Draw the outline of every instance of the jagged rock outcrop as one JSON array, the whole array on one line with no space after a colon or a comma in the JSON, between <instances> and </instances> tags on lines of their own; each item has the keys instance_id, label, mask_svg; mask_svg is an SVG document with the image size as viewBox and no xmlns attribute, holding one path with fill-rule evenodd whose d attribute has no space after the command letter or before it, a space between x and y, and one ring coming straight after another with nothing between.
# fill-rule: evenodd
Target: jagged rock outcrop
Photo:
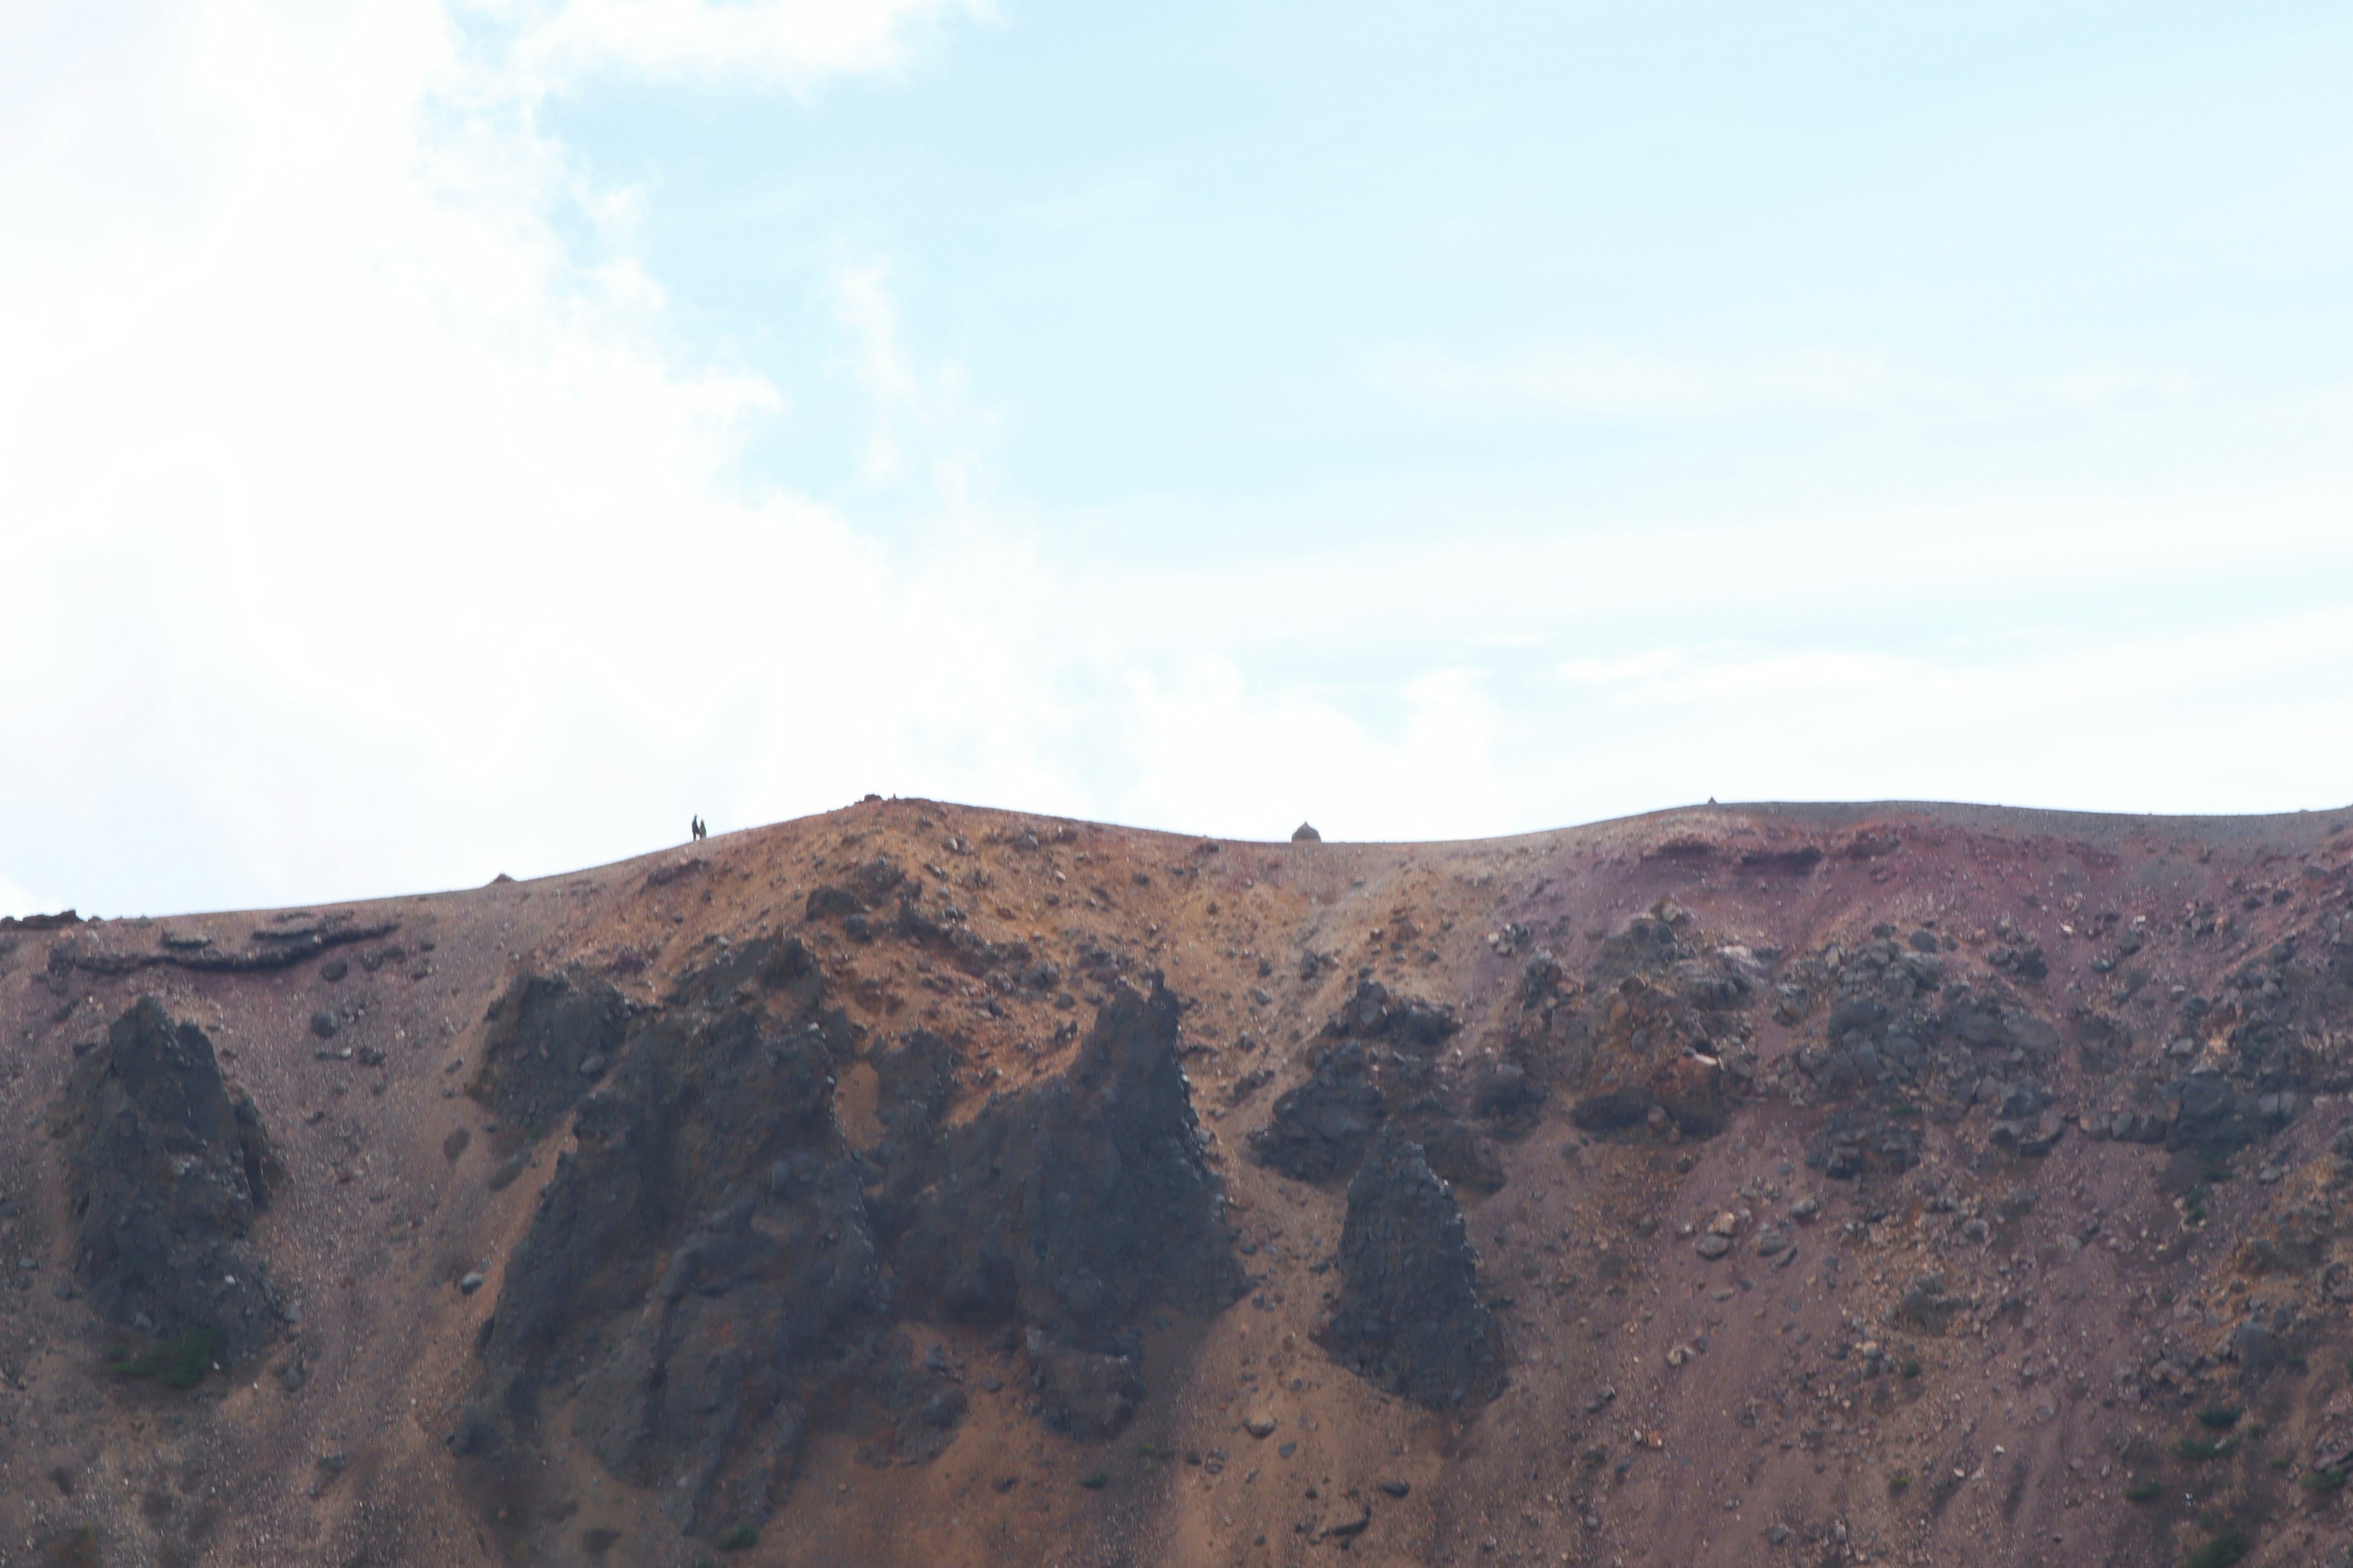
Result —
<instances>
[{"instance_id":1,"label":"jagged rock outcrop","mask_svg":"<svg viewBox=\"0 0 2353 1568\"><path fill-rule=\"evenodd\" d=\"M100 1319L116 1328L161 1341L203 1332L216 1334L222 1357L240 1361L263 1350L279 1332L280 1304L250 1234L280 1172L254 1103L225 1084L210 1038L195 1023L175 1023L153 997L142 997L111 1025L105 1038L81 1056L66 1088L59 1115L82 1283Z\"/></svg>"},{"instance_id":2,"label":"jagged rock outcrop","mask_svg":"<svg viewBox=\"0 0 2353 1568\"><path fill-rule=\"evenodd\" d=\"M1592 1003L1565 1020L1564 1075L1581 1087L1570 1119L1588 1131L1611 1132L1641 1126L1683 1137L1707 1137L1721 1130L1754 1067L1749 1009L1762 984L1762 960L1744 945L1703 929L1689 911L1667 899L1630 919L1625 931L1603 941L1586 986Z\"/></svg>"},{"instance_id":3,"label":"jagged rock outcrop","mask_svg":"<svg viewBox=\"0 0 2353 1568\"><path fill-rule=\"evenodd\" d=\"M1116 1431L1138 1398L1136 1317L1160 1303L1211 1312L1239 1296L1242 1279L1222 1226L1222 1189L1207 1165L1178 1056L1178 1004L1156 984L1148 998L1121 988L1064 1073L948 1126L956 1091L953 1046L924 1030L869 1055L880 1080L883 1141L866 1156L850 1150L834 1113L835 1071L857 1048L846 1017L823 1010L824 978L806 947L792 941L745 944L636 1022L606 1085L577 1108L577 1152L560 1160L528 1237L512 1258L483 1352L487 1385L456 1446L487 1455L529 1435L567 1397L572 1429L617 1477L659 1490L664 1509L689 1532L710 1534L757 1524L778 1502L807 1435L820 1421L868 1433L902 1458L939 1452L964 1415L965 1398L930 1362L911 1361L907 1325L951 1320L1025 1329L1049 1422L1088 1440Z\"/></svg>"},{"instance_id":4,"label":"jagged rock outcrop","mask_svg":"<svg viewBox=\"0 0 2353 1568\"><path fill-rule=\"evenodd\" d=\"M542 1129L571 1109L607 1073L622 1044L628 1023L628 1007L609 981L575 967L551 975L520 974L488 1012L481 1066L469 1092L514 1124Z\"/></svg>"},{"instance_id":5,"label":"jagged rock outcrop","mask_svg":"<svg viewBox=\"0 0 2353 1568\"><path fill-rule=\"evenodd\" d=\"M1343 1289L1320 1338L1335 1359L1377 1385L1436 1410L1456 1410L1493 1400L1504 1386L1506 1358L1501 1330L1479 1287L1479 1260L1451 1189L1431 1170L1419 1146L1391 1129L1382 1130L1350 1184L1338 1258Z\"/></svg>"},{"instance_id":6,"label":"jagged rock outcrop","mask_svg":"<svg viewBox=\"0 0 2353 1568\"><path fill-rule=\"evenodd\" d=\"M617 1477L659 1489L664 1509L691 1531L763 1519L803 1436L812 1401L877 1356L885 1295L859 1178L832 1111L833 1044L816 1015L823 982L807 951L795 942L754 944L686 982L629 1042L607 1085L578 1107L575 1151L560 1159L531 1229L511 1260L483 1353L491 1385L458 1444L465 1451L492 1451L536 1420L548 1390L575 1390L573 1429Z\"/></svg>"},{"instance_id":7,"label":"jagged rock outcrop","mask_svg":"<svg viewBox=\"0 0 2353 1568\"><path fill-rule=\"evenodd\" d=\"M1063 1343L1086 1351L1123 1352L1133 1348L1124 1331L1149 1300L1203 1314L1219 1310L1240 1294L1241 1274L1222 1228L1222 1189L1207 1164L1188 1087L1178 1062L1180 1009L1176 998L1155 982L1148 996L1119 986L1066 1072L937 1136L912 1117L898 1127L881 1213L905 1310L914 1316L1035 1324Z\"/></svg>"},{"instance_id":8,"label":"jagged rock outcrop","mask_svg":"<svg viewBox=\"0 0 2353 1568\"><path fill-rule=\"evenodd\" d=\"M1311 1054L1309 1078L1277 1099L1266 1125L1250 1135L1247 1146L1252 1160L1295 1180L1312 1183L1332 1182L1355 1171L1381 1129L1394 1124L1421 1146L1430 1163L1450 1181L1472 1191L1492 1192L1503 1184L1503 1173L1493 1154L1457 1111L1466 1095L1436 1061L1437 1050L1461 1028L1453 1009L1417 998L1397 996L1377 982L1361 980L1324 1031L1325 1041ZM1514 1086L1493 1100L1499 1112L1517 1107Z\"/></svg>"}]
</instances>

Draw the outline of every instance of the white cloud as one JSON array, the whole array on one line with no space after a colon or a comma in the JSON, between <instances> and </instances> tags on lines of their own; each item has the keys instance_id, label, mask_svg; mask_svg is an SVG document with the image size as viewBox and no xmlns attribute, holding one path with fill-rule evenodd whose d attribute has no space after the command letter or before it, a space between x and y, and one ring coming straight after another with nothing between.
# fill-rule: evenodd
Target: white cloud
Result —
<instances>
[{"instance_id":1,"label":"white cloud","mask_svg":"<svg viewBox=\"0 0 2353 1568\"><path fill-rule=\"evenodd\" d=\"M1187 551L1180 506L1157 560L1096 554L1083 520L1039 517L994 493L986 470L995 418L906 327L885 257L845 261L835 276L846 392L860 401L868 489L836 507L746 476L744 445L786 406L768 380L684 358L663 288L638 263L632 193L591 185L533 116L557 69L722 70L706 43L624 46L623 7L587 12L559 48L554 10L487 12L542 52L490 46L432 6L360 0L325 8L216 0L97 16L53 5L7 69L39 88L0 101L0 803L16 878L106 913L369 893L555 869L643 850L700 812L723 828L801 814L882 789L1275 837L1305 815L1336 837L1510 831L1716 794L1943 793L2174 806L2326 800L2352 715L2346 606L2315 595L2353 564L2344 476L2300 474L2140 496L2124 489L1951 498L1936 506L1770 509L1742 494L1565 519L1558 504L1451 501L1440 521L1317 552ZM1968 407L1975 393L1861 355L1693 363L1601 358L1513 369L1498 395L1441 363L1439 392L1680 418L1764 408ZM889 68L895 38L952 8L874 5L762 72ZM2112 633L2116 611L2170 598L2193 605L2226 579L2252 611ZM2295 426L2315 447L2347 417L2342 388L2249 426ZM720 28L788 22L791 10L708 6L628 15ZM2093 378L2031 395L2052 405L2142 395ZM1906 623L1896 652L1872 639L1873 616ZM1955 624L2017 626L1957 640Z\"/></svg>"},{"instance_id":2,"label":"white cloud","mask_svg":"<svg viewBox=\"0 0 2353 1568\"><path fill-rule=\"evenodd\" d=\"M871 419L862 466L863 478L871 485L894 486L922 479L942 498L960 502L972 495L994 426L994 419L973 404L960 366L921 366L905 344L887 268L879 262L838 265L832 279L836 320L850 344L849 376L866 396ZM911 446L928 457L927 471L919 475L908 471Z\"/></svg>"},{"instance_id":3,"label":"white cloud","mask_svg":"<svg viewBox=\"0 0 2353 1568\"><path fill-rule=\"evenodd\" d=\"M655 80L736 81L805 89L824 77L888 70L904 61L909 32L921 24L988 14L981 0L574 0L551 5L515 0L500 7L520 20L516 49L519 61L536 79L555 86L604 71Z\"/></svg>"},{"instance_id":4,"label":"white cloud","mask_svg":"<svg viewBox=\"0 0 2353 1568\"><path fill-rule=\"evenodd\" d=\"M56 912L57 907L22 887L4 875L0 875L0 917L19 917L37 913Z\"/></svg>"},{"instance_id":5,"label":"white cloud","mask_svg":"<svg viewBox=\"0 0 2353 1568\"><path fill-rule=\"evenodd\" d=\"M0 725L13 765L0 804L13 816L185 814L194 835L233 841L239 890L382 888L403 878L528 867L642 846L650 802L668 818L733 795L795 810L854 795L874 773L875 731L904 717L871 700L923 658L896 618L908 574L829 510L745 481L735 466L744 433L781 405L768 382L687 363L670 351L666 299L626 251L627 202L581 188L562 151L533 128L523 83L430 7L361 2L329 12L217 0L174 20L158 11L154 48L124 60L52 43L64 72L6 142L0 191L30 244L0 251L0 529L10 566L0 597L0 665L40 676L0 683ZM824 755L791 754L782 792L719 766L746 726L839 736ZM804 56L813 69L879 58L821 27ZM607 244L567 244L557 224L582 201ZM838 654L878 633L882 644L851 666Z\"/></svg>"},{"instance_id":6,"label":"white cloud","mask_svg":"<svg viewBox=\"0 0 2353 1568\"><path fill-rule=\"evenodd\" d=\"M1113 795L1126 818L1259 837L1282 837L1303 816L1330 838L1391 839L1429 837L1437 824L1451 837L1505 831L1513 821L1495 753L1505 719L1472 669L1443 668L1371 693L1375 701L1345 706L1328 693L1252 681L1229 661L1199 658L1164 675L1142 665L1122 709L1124 749L1134 773ZM1391 712L1391 722L1377 728L1348 711L1365 706Z\"/></svg>"}]
</instances>

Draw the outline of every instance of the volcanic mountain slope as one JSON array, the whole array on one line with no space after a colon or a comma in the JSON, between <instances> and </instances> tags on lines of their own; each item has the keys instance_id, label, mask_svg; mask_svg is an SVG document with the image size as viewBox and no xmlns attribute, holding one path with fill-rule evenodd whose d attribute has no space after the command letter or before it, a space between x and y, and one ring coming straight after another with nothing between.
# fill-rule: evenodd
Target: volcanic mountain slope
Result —
<instances>
[{"instance_id":1,"label":"volcanic mountain slope","mask_svg":"<svg viewBox=\"0 0 2353 1568\"><path fill-rule=\"evenodd\" d=\"M2241 819L2108 818L1942 805L1706 807L1498 842L1404 846L1212 841L896 799L530 884L261 915L0 924L0 1563L1172 1564L2353 1564L2353 813Z\"/></svg>"}]
</instances>

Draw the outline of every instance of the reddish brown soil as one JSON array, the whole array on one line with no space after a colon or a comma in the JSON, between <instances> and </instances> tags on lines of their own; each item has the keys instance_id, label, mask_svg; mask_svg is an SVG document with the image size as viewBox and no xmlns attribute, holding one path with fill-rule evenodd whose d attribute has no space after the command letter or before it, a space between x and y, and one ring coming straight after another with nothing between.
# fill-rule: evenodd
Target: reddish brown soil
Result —
<instances>
[{"instance_id":1,"label":"reddish brown soil","mask_svg":"<svg viewBox=\"0 0 2353 1568\"><path fill-rule=\"evenodd\" d=\"M1126 1433L1092 1448L1048 1433L1026 1413L1026 1371L996 1335L940 1328L973 1400L965 1427L936 1460L876 1465L846 1438L821 1438L746 1563L1591 1564L2166 1564L2236 1529L2258 1565L2334 1563L2353 1543L2345 1491L2306 1490L2316 1443L2353 1428L2353 1328L2329 1281L2352 1253L2353 1205L2329 1141L2347 1119L2353 1016L2313 1024L2313 1079L2284 1131L2232 1157L2195 1224L2177 1198L2195 1176L2168 1147L2065 1133L2041 1159L1993 1147L1984 1110L1924 1124L1921 1164L1905 1175L1832 1181L1805 1162L1828 1105L1792 1064L1823 1023L1754 1010L1755 1082L1718 1135L1578 1131L1567 1117L1583 1085L1561 1081L1529 1133L1497 1141L1505 1184L1465 1206L1515 1358L1506 1393L1470 1415L1437 1415L1369 1388L1316 1347L1345 1199L1255 1166L1242 1152L1358 974L1461 1009L1463 1061L1503 1049L1528 952L1551 949L1592 1009L1609 994L1588 973L1608 937L1663 898L1780 979L1798 956L1935 922L1956 977L1984 976L2003 921L2044 951L2049 974L2021 990L2054 1021L2100 1010L2130 1033L2107 1057L2068 1041L2047 1085L2071 1118L2100 1110L2167 1046L2176 991L2211 996L2284 937L2338 930L2353 891L2353 813L2243 819L2124 818L1928 805L1705 807L1501 841L1411 846L1219 842L914 801L891 800L557 878L353 907L390 934L337 950L350 973L330 983L321 957L258 973L70 967L72 955L153 953L164 932L235 949L270 916L247 912L0 934L0 1568L55 1561L264 1564L689 1563L721 1557L573 1449L501 1488L466 1483L446 1442L478 1377L476 1340L566 1131L500 1128L462 1092L488 1006L518 972L585 960L645 1002L716 942L797 931L820 954L831 992L878 1037L923 1025L956 1039L972 1089L1011 1091L1060 1068L1093 1015L1086 951L1113 952L1187 998L1188 1068L1255 1289L1213 1321L1173 1316L1146 1337L1147 1403ZM75 1279L71 1219L47 1129L75 1053L143 993L206 1028L278 1141L290 1174L259 1237L302 1316L278 1353L181 1395L112 1377ZM856 942L802 914L809 889L880 854L953 891L979 936L1028 942L1069 972L1076 1005L990 988L905 942ZM2252 1301L2294 1306L2283 1363L2255 1374L2221 1353ZM2282 1269L2245 1247L2293 1207L2327 1215L2317 1251ZM1933 1268L1964 1306L1941 1335L1900 1321L1905 1286ZM1783 1266L1747 1237L1807 1194L1820 1205ZM2200 1408L2245 1408L2220 1458L2177 1458ZM854 1142L875 1136L871 1069L848 1070L838 1109ZM1729 1257L1704 1260L1688 1237L1725 1209L1750 1213ZM2137 920L2147 943L2115 970L2094 970ZM309 1027L320 1007L356 1016L324 1043Z\"/></svg>"}]
</instances>

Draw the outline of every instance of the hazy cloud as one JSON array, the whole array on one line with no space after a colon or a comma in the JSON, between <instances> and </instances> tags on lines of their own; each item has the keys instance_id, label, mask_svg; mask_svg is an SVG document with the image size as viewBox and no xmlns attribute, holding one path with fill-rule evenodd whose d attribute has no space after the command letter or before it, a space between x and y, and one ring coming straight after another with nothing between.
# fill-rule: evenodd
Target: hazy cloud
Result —
<instances>
[{"instance_id":1,"label":"hazy cloud","mask_svg":"<svg viewBox=\"0 0 2353 1568\"><path fill-rule=\"evenodd\" d=\"M603 71L647 79L778 85L802 91L827 76L890 70L903 61L912 31L959 16L986 16L989 9L982 0L571 0L555 5L511 0L484 7L514 26L517 62L539 83L559 87Z\"/></svg>"},{"instance_id":2,"label":"hazy cloud","mask_svg":"<svg viewBox=\"0 0 2353 1568\"><path fill-rule=\"evenodd\" d=\"M1680 422L1905 415L1981 419L2066 411L2096 412L2184 398L2191 386L2179 370L2092 364L2035 378L1995 383L1906 365L1883 350L1865 347L1807 346L1729 356L1671 353L1603 342L1535 345L1488 358L1467 358L1431 349L1389 351L1372 357L1366 374L1374 387L1399 399L1476 414Z\"/></svg>"}]
</instances>

